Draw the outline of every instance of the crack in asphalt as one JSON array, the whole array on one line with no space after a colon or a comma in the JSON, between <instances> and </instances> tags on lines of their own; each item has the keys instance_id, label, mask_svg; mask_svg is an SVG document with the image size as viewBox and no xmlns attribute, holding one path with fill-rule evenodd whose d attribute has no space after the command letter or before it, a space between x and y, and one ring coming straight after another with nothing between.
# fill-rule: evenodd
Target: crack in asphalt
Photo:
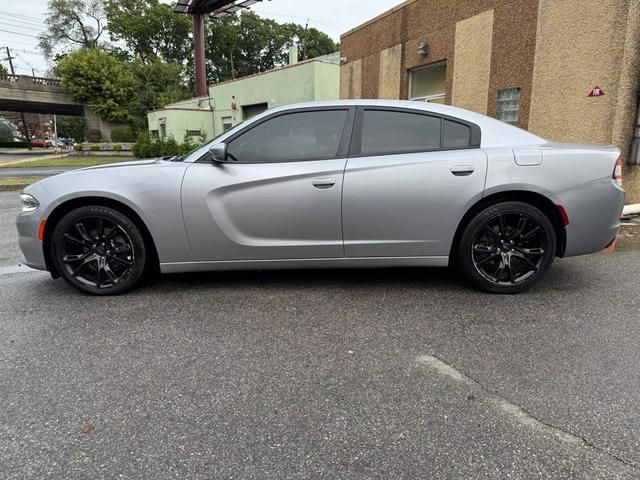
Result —
<instances>
[{"instance_id":1,"label":"crack in asphalt","mask_svg":"<svg viewBox=\"0 0 640 480\"><path fill-rule=\"evenodd\" d=\"M550 423L538 417L524 408L510 401L499 393L488 388L474 378L462 372L434 355L423 355L416 358L417 363L429 367L439 373L467 386L473 386L478 388L488 396L498 409L511 416L522 424L559 438L563 443L580 444L607 456L621 464L636 471L640 471L640 466L591 442L587 438L556 425Z\"/></svg>"}]
</instances>

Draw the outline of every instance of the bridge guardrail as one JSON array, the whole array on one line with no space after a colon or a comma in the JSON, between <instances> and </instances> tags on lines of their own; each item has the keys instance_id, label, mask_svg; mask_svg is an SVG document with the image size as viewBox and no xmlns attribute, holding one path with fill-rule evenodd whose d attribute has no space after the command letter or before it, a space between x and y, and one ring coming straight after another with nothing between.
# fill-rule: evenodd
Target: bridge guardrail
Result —
<instances>
[{"instance_id":1,"label":"bridge guardrail","mask_svg":"<svg viewBox=\"0 0 640 480\"><path fill-rule=\"evenodd\" d=\"M63 92L65 91L60 79L40 77L36 77L24 75L4 74L0 74L0 86L5 86L10 88L14 88L39 90Z\"/></svg>"}]
</instances>

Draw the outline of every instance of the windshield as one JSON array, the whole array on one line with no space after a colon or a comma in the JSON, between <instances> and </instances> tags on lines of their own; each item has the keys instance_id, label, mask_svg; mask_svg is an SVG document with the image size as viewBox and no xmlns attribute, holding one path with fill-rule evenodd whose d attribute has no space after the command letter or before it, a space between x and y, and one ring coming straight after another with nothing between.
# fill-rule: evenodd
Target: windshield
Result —
<instances>
[{"instance_id":1,"label":"windshield","mask_svg":"<svg viewBox=\"0 0 640 480\"><path fill-rule=\"evenodd\" d=\"M233 133L244 126L249 119L242 122L231 129L218 135L211 140L204 143L185 155L178 157L176 157L176 161L196 161L209 153L209 147L217 142L221 138L229 135Z\"/></svg>"}]
</instances>

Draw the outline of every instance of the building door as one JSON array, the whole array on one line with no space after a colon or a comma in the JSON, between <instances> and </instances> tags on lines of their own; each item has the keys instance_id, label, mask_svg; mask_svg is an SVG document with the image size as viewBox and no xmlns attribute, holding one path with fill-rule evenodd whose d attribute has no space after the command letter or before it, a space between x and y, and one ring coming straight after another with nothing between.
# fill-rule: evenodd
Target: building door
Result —
<instances>
[{"instance_id":1,"label":"building door","mask_svg":"<svg viewBox=\"0 0 640 480\"><path fill-rule=\"evenodd\" d=\"M268 109L268 103L262 103L260 104L248 105L242 107L243 113L243 120L247 120L256 116L262 113Z\"/></svg>"}]
</instances>

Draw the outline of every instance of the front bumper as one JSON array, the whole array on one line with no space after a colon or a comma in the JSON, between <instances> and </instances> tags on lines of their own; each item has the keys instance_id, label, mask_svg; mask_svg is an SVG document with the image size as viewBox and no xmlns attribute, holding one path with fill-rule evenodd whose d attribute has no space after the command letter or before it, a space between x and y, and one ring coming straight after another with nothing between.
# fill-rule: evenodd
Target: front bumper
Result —
<instances>
[{"instance_id":1,"label":"front bumper","mask_svg":"<svg viewBox=\"0 0 640 480\"><path fill-rule=\"evenodd\" d=\"M25 264L32 268L40 270L47 270L46 260L45 259L43 245L39 238L39 231L41 223L45 219L53 207L49 192L36 182L24 191L34 196L40 204L39 208L32 212L19 214L16 219L19 246L25 258Z\"/></svg>"},{"instance_id":2,"label":"front bumper","mask_svg":"<svg viewBox=\"0 0 640 480\"><path fill-rule=\"evenodd\" d=\"M625 192L610 177L599 180L575 187L559 194L559 203L566 209L569 219L569 224L566 228L566 247L564 256L569 257L599 252L611 243L616 236L621 226L620 218L624 207Z\"/></svg>"}]
</instances>

